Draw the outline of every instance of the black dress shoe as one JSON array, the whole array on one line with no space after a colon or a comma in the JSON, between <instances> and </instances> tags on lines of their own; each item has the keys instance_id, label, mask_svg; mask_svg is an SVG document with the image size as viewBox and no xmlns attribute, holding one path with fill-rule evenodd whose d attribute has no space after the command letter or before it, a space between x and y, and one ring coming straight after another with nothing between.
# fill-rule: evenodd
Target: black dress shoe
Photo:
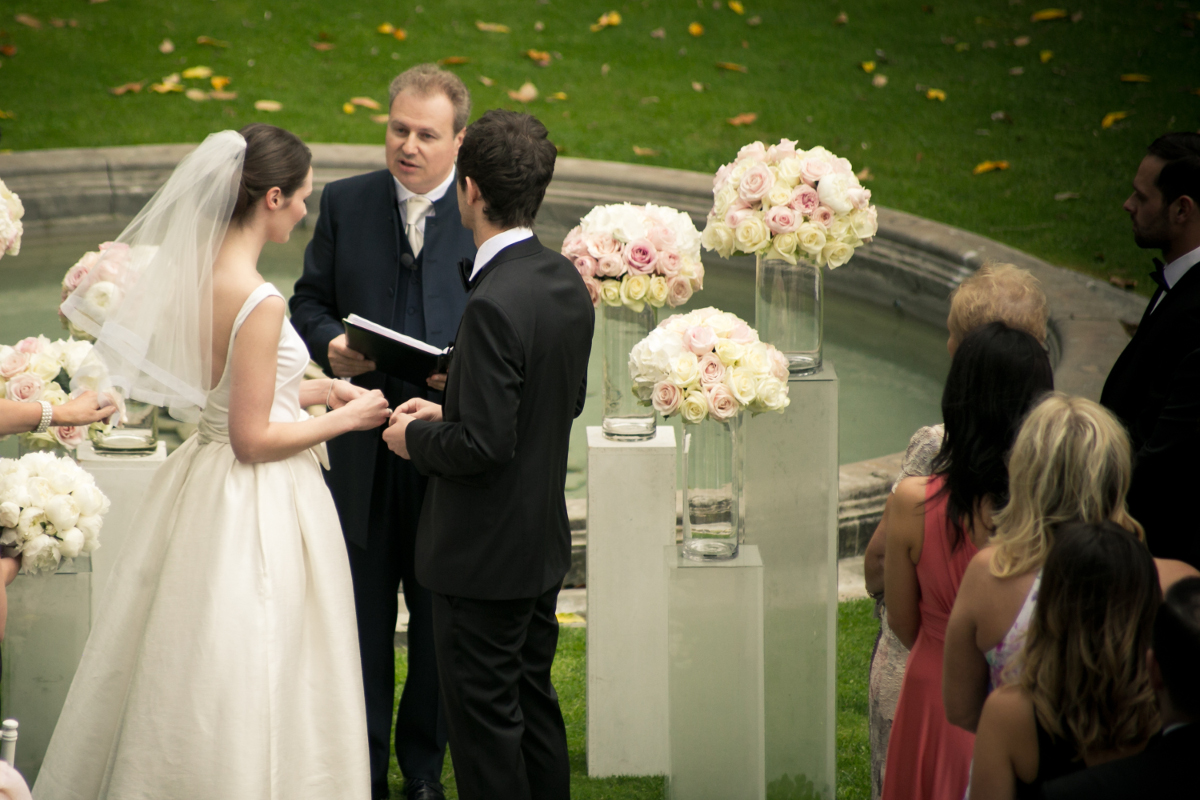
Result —
<instances>
[{"instance_id":1,"label":"black dress shoe","mask_svg":"<svg viewBox=\"0 0 1200 800\"><path fill-rule=\"evenodd\" d=\"M437 782L421 780L409 780L405 782L404 793L406 800L444 800L445 796L441 784Z\"/></svg>"}]
</instances>

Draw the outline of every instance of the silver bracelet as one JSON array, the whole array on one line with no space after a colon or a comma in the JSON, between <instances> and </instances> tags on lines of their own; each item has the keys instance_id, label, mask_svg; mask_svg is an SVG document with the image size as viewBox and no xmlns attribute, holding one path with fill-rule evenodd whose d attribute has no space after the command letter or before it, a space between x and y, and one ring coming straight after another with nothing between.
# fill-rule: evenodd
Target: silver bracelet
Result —
<instances>
[{"instance_id":1,"label":"silver bracelet","mask_svg":"<svg viewBox=\"0 0 1200 800\"><path fill-rule=\"evenodd\" d=\"M45 433L48 429L52 420L53 409L50 403L41 399L39 402L42 407L42 413L40 421L38 425L33 432L38 434Z\"/></svg>"},{"instance_id":2,"label":"silver bracelet","mask_svg":"<svg viewBox=\"0 0 1200 800\"><path fill-rule=\"evenodd\" d=\"M330 384L325 403L326 408L329 409L331 408L330 403L335 383L337 380L337 378L331 378Z\"/></svg>"}]
</instances>

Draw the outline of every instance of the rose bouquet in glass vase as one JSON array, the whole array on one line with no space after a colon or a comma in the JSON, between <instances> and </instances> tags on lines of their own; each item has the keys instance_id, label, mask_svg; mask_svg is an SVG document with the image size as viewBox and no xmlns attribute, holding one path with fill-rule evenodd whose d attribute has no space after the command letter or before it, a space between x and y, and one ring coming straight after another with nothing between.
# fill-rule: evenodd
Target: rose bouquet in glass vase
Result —
<instances>
[{"instance_id":1,"label":"rose bouquet in glass vase","mask_svg":"<svg viewBox=\"0 0 1200 800\"><path fill-rule=\"evenodd\" d=\"M0 180L0 259L5 255L18 255L23 233L23 225L21 221L24 214L23 205L18 195L10 190L2 180Z\"/></svg>"},{"instance_id":2,"label":"rose bouquet in glass vase","mask_svg":"<svg viewBox=\"0 0 1200 800\"><path fill-rule=\"evenodd\" d=\"M572 261L583 278L594 304L604 310L604 404L602 430L608 439L641 440L655 436L655 410L639 403L630 383L626 366L630 349L656 325L656 310L664 306L676 307L688 301L703 285L704 270L700 256L700 234L687 214L671 208L649 204L638 206L626 203L595 207L567 234L561 252Z\"/></svg>"},{"instance_id":3,"label":"rose bouquet in glass vase","mask_svg":"<svg viewBox=\"0 0 1200 800\"><path fill-rule=\"evenodd\" d=\"M760 340L757 332L737 316L710 307L668 318L630 351L628 367L638 397L666 417L679 413L684 423L684 556L699 560L735 558L744 533L743 480L744 440L741 429L742 413L782 412L788 407L788 361L778 349Z\"/></svg>"},{"instance_id":4,"label":"rose bouquet in glass vase","mask_svg":"<svg viewBox=\"0 0 1200 800\"><path fill-rule=\"evenodd\" d=\"M792 375L810 374L820 369L823 338L823 267L835 268L848 262L857 248L877 234L877 210L871 203L871 192L860 184L849 161L819 146L806 150L798 149L795 141L784 139L769 147L758 141L742 147L734 161L721 167L714 177L714 203L701 239L705 248L727 258L736 253L756 256L756 325L763 337L775 343L786 356Z\"/></svg>"},{"instance_id":5,"label":"rose bouquet in glass vase","mask_svg":"<svg viewBox=\"0 0 1200 800\"><path fill-rule=\"evenodd\" d=\"M124 285L129 278L130 246L120 242L105 242L100 244L98 250L85 253L65 274L61 284L61 298L64 302L67 297L86 281L90 284L84 297L87 313L101 325L107 318L109 309L121 299ZM59 309L59 316L64 328L68 330L73 338L95 342L95 335L71 323Z\"/></svg>"}]
</instances>

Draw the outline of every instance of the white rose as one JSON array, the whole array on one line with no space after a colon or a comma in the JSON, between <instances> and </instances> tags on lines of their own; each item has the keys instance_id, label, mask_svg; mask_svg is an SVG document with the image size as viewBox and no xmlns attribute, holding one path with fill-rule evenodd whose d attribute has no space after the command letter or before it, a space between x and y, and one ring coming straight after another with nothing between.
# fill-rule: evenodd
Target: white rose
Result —
<instances>
[{"instance_id":1,"label":"white rose","mask_svg":"<svg viewBox=\"0 0 1200 800\"><path fill-rule=\"evenodd\" d=\"M739 404L746 405L752 402L756 397L756 377L746 369L736 367L726 371L725 383Z\"/></svg>"},{"instance_id":2,"label":"white rose","mask_svg":"<svg viewBox=\"0 0 1200 800\"><path fill-rule=\"evenodd\" d=\"M63 389L56 383L50 383L44 388L40 398L54 406L60 405L68 401L69 397Z\"/></svg>"},{"instance_id":3,"label":"white rose","mask_svg":"<svg viewBox=\"0 0 1200 800\"><path fill-rule=\"evenodd\" d=\"M820 254L826 243L826 237L821 225L810 222L804 222L796 232L798 246L806 253L812 256Z\"/></svg>"},{"instance_id":4,"label":"white rose","mask_svg":"<svg viewBox=\"0 0 1200 800\"><path fill-rule=\"evenodd\" d=\"M80 510L71 496L67 495L56 495L46 504L45 513L50 522L61 532L74 527L80 516Z\"/></svg>"},{"instance_id":5,"label":"white rose","mask_svg":"<svg viewBox=\"0 0 1200 800\"><path fill-rule=\"evenodd\" d=\"M21 553L22 557L22 567L27 573L35 574L45 571L51 572L56 569L61 558L58 540L48 535L42 534L25 543Z\"/></svg>"},{"instance_id":6,"label":"white rose","mask_svg":"<svg viewBox=\"0 0 1200 800\"><path fill-rule=\"evenodd\" d=\"M685 423L695 424L703 421L708 412L708 403L703 391L696 389L687 392L679 407L679 411Z\"/></svg>"},{"instance_id":7,"label":"white rose","mask_svg":"<svg viewBox=\"0 0 1200 800\"><path fill-rule=\"evenodd\" d=\"M817 186L818 196L822 204L826 206L836 213L847 213L855 208L848 192L853 188L857 187L861 188L857 179L852 173L848 175L840 172L836 172L820 179Z\"/></svg>"},{"instance_id":8,"label":"white rose","mask_svg":"<svg viewBox=\"0 0 1200 800\"><path fill-rule=\"evenodd\" d=\"M851 213L849 219L850 225L857 237L863 240L867 240L876 235L877 231L877 213L874 207L864 209L857 209Z\"/></svg>"},{"instance_id":9,"label":"white rose","mask_svg":"<svg viewBox=\"0 0 1200 800\"><path fill-rule=\"evenodd\" d=\"M799 183L801 179L802 158L795 156L785 158L777 164L777 172L782 179L787 182L790 187L795 188Z\"/></svg>"},{"instance_id":10,"label":"white rose","mask_svg":"<svg viewBox=\"0 0 1200 800\"><path fill-rule=\"evenodd\" d=\"M753 212L741 220L734 231L734 240L738 249L745 253L750 254L756 253L770 243L771 234L759 212Z\"/></svg>"},{"instance_id":11,"label":"white rose","mask_svg":"<svg viewBox=\"0 0 1200 800\"><path fill-rule=\"evenodd\" d=\"M715 349L715 352L723 365L728 367L734 364L742 358L745 346L729 339L718 339Z\"/></svg>"},{"instance_id":12,"label":"white rose","mask_svg":"<svg viewBox=\"0 0 1200 800\"><path fill-rule=\"evenodd\" d=\"M699 377L698 370L698 357L690 351L684 351L674 358L668 377L670 382L681 389L685 389L697 381Z\"/></svg>"},{"instance_id":13,"label":"white rose","mask_svg":"<svg viewBox=\"0 0 1200 800\"><path fill-rule=\"evenodd\" d=\"M791 255L795 252L799 244L798 238L796 233L785 233L776 236L773 241L774 248L781 254L786 256Z\"/></svg>"},{"instance_id":14,"label":"white rose","mask_svg":"<svg viewBox=\"0 0 1200 800\"><path fill-rule=\"evenodd\" d=\"M855 249L842 242L831 242L826 244L821 253L821 260L831 268L835 268L848 262L853 255Z\"/></svg>"},{"instance_id":15,"label":"white rose","mask_svg":"<svg viewBox=\"0 0 1200 800\"><path fill-rule=\"evenodd\" d=\"M767 204L771 206L787 205L790 202L792 193L792 185L783 180L778 180L767 195L766 200Z\"/></svg>"},{"instance_id":16,"label":"white rose","mask_svg":"<svg viewBox=\"0 0 1200 800\"><path fill-rule=\"evenodd\" d=\"M755 405L763 411L781 411L787 407L790 402L786 383L770 376L758 379L756 386L757 397Z\"/></svg>"},{"instance_id":17,"label":"white rose","mask_svg":"<svg viewBox=\"0 0 1200 800\"><path fill-rule=\"evenodd\" d=\"M5 528L13 528L19 523L21 508L15 503L10 501L0 503L0 527Z\"/></svg>"},{"instance_id":18,"label":"white rose","mask_svg":"<svg viewBox=\"0 0 1200 800\"><path fill-rule=\"evenodd\" d=\"M717 252L722 258L727 258L732 254L735 244L734 231L721 220L713 220L707 224L701 238L702 245L708 250Z\"/></svg>"},{"instance_id":19,"label":"white rose","mask_svg":"<svg viewBox=\"0 0 1200 800\"><path fill-rule=\"evenodd\" d=\"M737 199L737 192L736 187L730 185L726 185L714 195L714 216L723 219L731 204Z\"/></svg>"},{"instance_id":20,"label":"white rose","mask_svg":"<svg viewBox=\"0 0 1200 800\"><path fill-rule=\"evenodd\" d=\"M80 555L86 543L86 536L77 528L72 527L64 531L60 534L61 542L60 547L61 555L65 558L74 558Z\"/></svg>"},{"instance_id":21,"label":"white rose","mask_svg":"<svg viewBox=\"0 0 1200 800\"><path fill-rule=\"evenodd\" d=\"M98 281L87 290L84 299L84 307L88 314L96 318L104 319L116 304L120 302L122 294L116 285L109 281Z\"/></svg>"},{"instance_id":22,"label":"white rose","mask_svg":"<svg viewBox=\"0 0 1200 800\"><path fill-rule=\"evenodd\" d=\"M70 340L63 345L60 361L62 365L66 370L69 376L73 376L82 364L84 360L91 351L93 346L90 342L84 341Z\"/></svg>"},{"instance_id":23,"label":"white rose","mask_svg":"<svg viewBox=\"0 0 1200 800\"><path fill-rule=\"evenodd\" d=\"M745 348L741 359L739 359L738 367L743 368L757 379L770 374L771 364L768 347L764 342L758 342Z\"/></svg>"},{"instance_id":24,"label":"white rose","mask_svg":"<svg viewBox=\"0 0 1200 800\"><path fill-rule=\"evenodd\" d=\"M841 241L845 239L847 234L851 232L851 227L848 215L834 218L829 227L828 238Z\"/></svg>"},{"instance_id":25,"label":"white rose","mask_svg":"<svg viewBox=\"0 0 1200 800\"><path fill-rule=\"evenodd\" d=\"M734 315L727 312L723 312L712 316L706 320L705 324L709 327L716 333L718 337L727 338L730 332L742 321Z\"/></svg>"}]
</instances>

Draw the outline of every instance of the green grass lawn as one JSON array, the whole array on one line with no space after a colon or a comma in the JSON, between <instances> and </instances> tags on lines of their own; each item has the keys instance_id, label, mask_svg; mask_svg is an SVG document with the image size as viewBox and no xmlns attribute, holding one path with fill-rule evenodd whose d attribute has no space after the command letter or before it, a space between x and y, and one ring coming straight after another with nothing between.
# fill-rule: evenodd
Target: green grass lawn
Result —
<instances>
[{"instance_id":1,"label":"green grass lawn","mask_svg":"<svg viewBox=\"0 0 1200 800\"><path fill-rule=\"evenodd\" d=\"M823 144L869 170L876 202L977 231L1058 263L1098 274L1144 277L1148 258L1134 247L1121 205L1145 145L1163 131L1200 128L1200 45L1193 36L1200 0L1110 0L1068 6L1081 20L1030 21L1043 0L744 0L744 15L711 0L427 0L422 4L336 0L117 0L88 5L79 0L11 0L0 19L0 48L16 47L0 60L0 109L13 116L0 121L0 147L18 149L197 141L213 130L268 119L314 142L381 143L383 131L365 108L347 116L341 106L356 95L385 102L389 78L413 62L459 57L470 62L453 66L473 91L476 113L495 106L526 109L543 119L565 154L712 171L748 140L794 137L804 146ZM151 81L198 64L231 78L237 100L193 102L180 93L111 95L107 89L129 82ZM522 105L506 95L527 80L539 87L541 99ZM592 33L588 26L609 9L621 12L621 24ZM971 168L984 160L1007 160L1010 169L975 176ZM385 21L407 30L404 42L375 31ZM758 115L754 124L735 128L725 120L745 112ZM551 54L544 69L523 54L531 48ZM476 21L506 24L511 33L478 31ZM260 98L283 103L276 114L254 110ZM1106 130L1100 121L1112 111L1129 115ZM945 101L929 100L917 86L942 89ZM38 30L14 19L28 13L43 24ZM1130 72L1149 76L1149 83L1120 82ZM229 47L197 45L199 36L213 37ZM165 37L176 46L168 56L157 49ZM717 61L742 65L746 72L719 69ZM702 36L688 35L691 22L703 25ZM208 81L186 80L187 87L208 88ZM889 80L882 89L871 84L881 74ZM873 76L858 65L876 61ZM54 28L51 18L78 23ZM657 154L636 156L635 145ZM1055 201L1065 191L1079 198Z\"/></svg>"},{"instance_id":2,"label":"green grass lawn","mask_svg":"<svg viewBox=\"0 0 1200 800\"><path fill-rule=\"evenodd\" d=\"M872 616L873 601L862 600L839 604L837 697L838 701L837 738L838 798L842 800L865 800L870 797L870 776L867 725L867 672L878 625ZM586 634L583 628L562 628L553 671L553 677L566 723L571 766L571 794L577 800L658 800L663 797L662 778L621 778L591 779L587 777L586 750ZM400 797L403 781L393 755L389 780L394 797ZM443 779L448 798L457 798L451 761L448 757ZM397 649L397 684L401 685L407 672L406 650Z\"/></svg>"}]
</instances>

